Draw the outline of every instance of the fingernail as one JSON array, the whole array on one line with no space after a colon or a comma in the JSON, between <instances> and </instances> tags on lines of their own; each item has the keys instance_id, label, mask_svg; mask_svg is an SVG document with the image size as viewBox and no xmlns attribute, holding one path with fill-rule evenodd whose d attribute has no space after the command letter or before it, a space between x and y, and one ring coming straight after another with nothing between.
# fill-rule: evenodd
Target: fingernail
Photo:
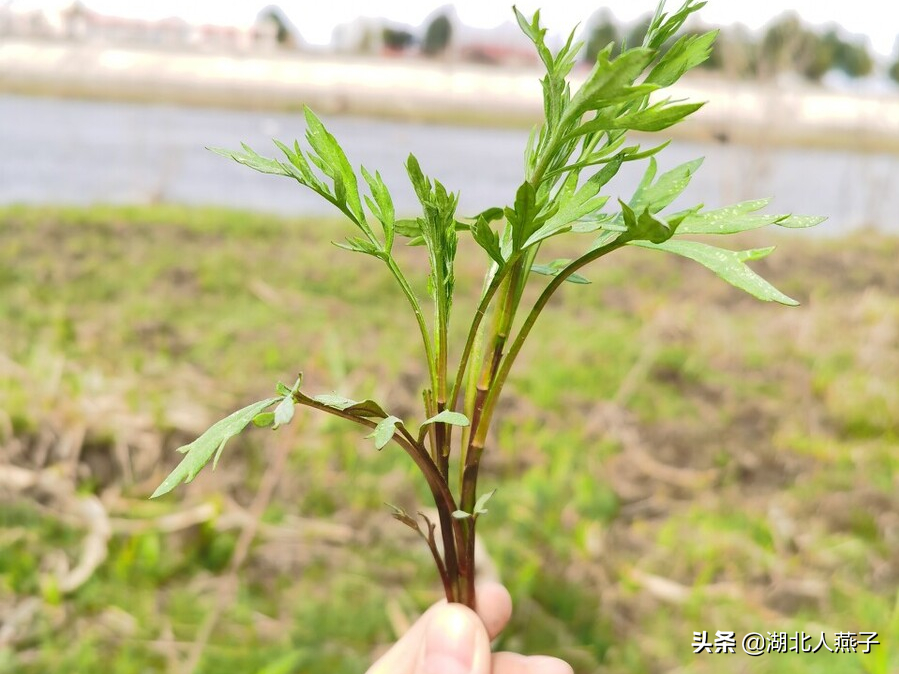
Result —
<instances>
[{"instance_id":1,"label":"fingernail","mask_svg":"<svg viewBox=\"0 0 899 674\"><path fill-rule=\"evenodd\" d=\"M430 621L424 639L421 674L470 674L473 668L478 636L477 618L473 613L461 606L446 605L439 610Z\"/></svg>"}]
</instances>

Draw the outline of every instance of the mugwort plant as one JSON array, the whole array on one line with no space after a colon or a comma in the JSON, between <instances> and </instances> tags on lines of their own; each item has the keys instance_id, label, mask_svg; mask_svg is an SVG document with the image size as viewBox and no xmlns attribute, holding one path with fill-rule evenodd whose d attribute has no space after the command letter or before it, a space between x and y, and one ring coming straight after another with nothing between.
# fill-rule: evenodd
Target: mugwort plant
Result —
<instances>
[{"instance_id":1,"label":"mugwort plant","mask_svg":"<svg viewBox=\"0 0 899 674\"><path fill-rule=\"evenodd\" d=\"M585 284L581 269L628 245L683 256L703 265L732 285L760 299L788 305L797 304L746 266L772 252L773 248L733 251L690 239L691 235L725 235L770 226L805 228L818 224L823 218L763 213L767 200L754 200L710 211L698 206L672 212L669 206L682 193L701 164L700 158L659 174L656 158L668 142L646 149L628 142L629 132L653 133L665 130L700 109L703 103L679 102L659 94L708 58L717 32L677 37L686 20L706 3L689 0L669 15L660 2L641 46L625 47L613 58L613 44L600 51L590 73L575 91L568 79L581 46L572 35L557 52L548 47L538 11L530 20L514 9L520 27L534 45L546 71L542 81L545 120L532 131L525 152L523 181L507 205L490 208L468 218L458 215L459 196L428 176L412 154L406 162L406 171L422 208L415 219L398 219L390 192L380 175L361 166L358 175L336 139L311 110L305 109L307 148L275 142L283 158L266 158L244 145L242 151L214 151L258 171L293 179L334 205L358 231L337 246L384 264L417 322L429 378L423 390L424 421L416 426L394 415L378 402L306 393L301 375L292 386L278 384L275 395L236 411L180 450L186 456L153 494L155 498L192 479L210 460L214 467L227 442L250 424L276 429L291 422L298 406L341 418L366 430L378 450L395 442L419 468L433 496L440 524L395 507L393 516L419 533L430 549L448 600L474 606L476 526L493 492L479 493L478 474L504 385L536 321L564 283ZM454 297L454 267L459 236L470 236L484 252L487 267L476 311L470 320L464 344L450 345L448 336ZM417 295L393 252L399 238L423 251L429 263L427 302ZM626 162L647 162L642 180L629 200L612 200L603 190ZM576 237L583 252L573 259L542 260L541 245L552 237ZM523 300L529 283L543 287L533 305Z\"/></svg>"}]
</instances>

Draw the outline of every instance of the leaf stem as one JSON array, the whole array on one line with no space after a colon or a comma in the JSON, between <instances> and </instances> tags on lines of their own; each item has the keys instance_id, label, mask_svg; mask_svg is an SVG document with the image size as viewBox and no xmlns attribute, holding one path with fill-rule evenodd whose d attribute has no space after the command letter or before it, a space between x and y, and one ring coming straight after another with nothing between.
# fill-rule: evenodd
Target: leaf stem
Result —
<instances>
[{"instance_id":1,"label":"leaf stem","mask_svg":"<svg viewBox=\"0 0 899 674\"><path fill-rule=\"evenodd\" d=\"M429 375L432 390L437 391L438 377L432 342L421 305L414 291L409 284L405 276L393 257L388 254L384 260L410 304L418 324L422 339L429 370Z\"/></svg>"},{"instance_id":2,"label":"leaf stem","mask_svg":"<svg viewBox=\"0 0 899 674\"><path fill-rule=\"evenodd\" d=\"M447 574L453 587L453 596L447 596L447 601L458 601L461 589L459 583L460 569L458 551L464 550L465 541L463 531L451 514L458 508L448 484L440 473L439 469L422 445L412 440L408 432L393 436L392 440L404 449L421 471L432 493L438 511L444 548L445 566ZM295 392L292 397L299 404L342 418L371 429L377 427L377 422L367 418L360 417L317 401L299 392Z\"/></svg>"},{"instance_id":3,"label":"leaf stem","mask_svg":"<svg viewBox=\"0 0 899 674\"><path fill-rule=\"evenodd\" d=\"M566 279L584 266L625 245L625 241L619 239L593 250L572 262L556 275L542 293L530 311L509 350L503 359L485 399L478 426L473 433L472 444L474 448L483 448L487 433L499 395L508 376L510 369L541 312L554 294Z\"/></svg>"}]
</instances>

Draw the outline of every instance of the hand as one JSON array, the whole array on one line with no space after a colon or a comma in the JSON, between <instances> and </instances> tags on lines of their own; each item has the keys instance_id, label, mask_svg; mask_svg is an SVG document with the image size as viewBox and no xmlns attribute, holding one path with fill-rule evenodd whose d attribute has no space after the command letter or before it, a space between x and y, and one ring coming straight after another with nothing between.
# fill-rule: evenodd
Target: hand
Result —
<instances>
[{"instance_id":1,"label":"hand","mask_svg":"<svg viewBox=\"0 0 899 674\"><path fill-rule=\"evenodd\" d=\"M490 641L498 635L507 624L511 615L511 598L507 590L499 584L491 583L477 587L477 614L461 604L448 604L444 601L430 607L397 643L368 670L367 674L573 674L572 667L559 659L543 656L527 656L505 652L491 654Z\"/></svg>"}]
</instances>

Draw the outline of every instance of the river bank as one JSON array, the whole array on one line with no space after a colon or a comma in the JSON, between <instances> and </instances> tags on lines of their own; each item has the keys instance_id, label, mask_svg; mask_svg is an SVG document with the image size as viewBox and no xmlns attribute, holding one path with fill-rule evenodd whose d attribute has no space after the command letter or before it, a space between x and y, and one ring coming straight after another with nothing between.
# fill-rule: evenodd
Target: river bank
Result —
<instances>
[{"instance_id":1,"label":"river bank","mask_svg":"<svg viewBox=\"0 0 899 674\"><path fill-rule=\"evenodd\" d=\"M0 46L0 92L146 102L160 102L257 110L290 111L307 104L326 114L354 114L410 121L522 128L536 124L542 112L538 71L407 59L376 59L324 57L320 55L241 55L141 50L107 46L10 40ZM850 149L858 151L899 153L899 96L856 96L796 85L787 88L695 78L672 89L674 97L709 101L709 105L670 133L675 137L755 145L792 145ZM574 79L583 78L587 72L581 69Z\"/></svg>"}]
</instances>

